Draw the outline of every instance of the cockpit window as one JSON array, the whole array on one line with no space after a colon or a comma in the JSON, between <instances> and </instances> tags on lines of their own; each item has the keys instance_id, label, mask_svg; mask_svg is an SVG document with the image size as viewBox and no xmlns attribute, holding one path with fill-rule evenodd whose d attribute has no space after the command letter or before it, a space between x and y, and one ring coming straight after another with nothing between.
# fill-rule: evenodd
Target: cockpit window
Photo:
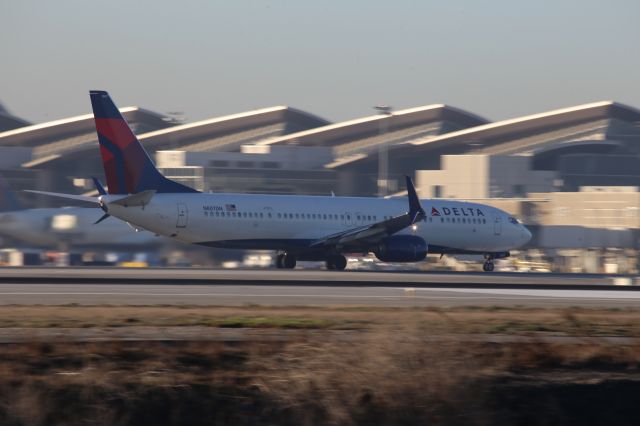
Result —
<instances>
[{"instance_id":1,"label":"cockpit window","mask_svg":"<svg viewBox=\"0 0 640 426\"><path fill-rule=\"evenodd\" d=\"M519 221L514 217L509 217L509 219L508 219L510 223L515 224L519 224Z\"/></svg>"}]
</instances>

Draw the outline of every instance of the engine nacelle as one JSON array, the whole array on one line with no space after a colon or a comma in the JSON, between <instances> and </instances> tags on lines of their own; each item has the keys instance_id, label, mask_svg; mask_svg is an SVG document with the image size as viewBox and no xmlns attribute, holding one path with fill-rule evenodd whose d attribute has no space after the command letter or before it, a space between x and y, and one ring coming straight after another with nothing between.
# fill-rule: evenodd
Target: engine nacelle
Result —
<instances>
[{"instance_id":1,"label":"engine nacelle","mask_svg":"<svg viewBox=\"0 0 640 426\"><path fill-rule=\"evenodd\" d=\"M410 235L397 235L386 238L378 245L374 251L375 256L380 260L384 262L416 262L424 260L428 252L428 246L425 240L421 237Z\"/></svg>"}]
</instances>

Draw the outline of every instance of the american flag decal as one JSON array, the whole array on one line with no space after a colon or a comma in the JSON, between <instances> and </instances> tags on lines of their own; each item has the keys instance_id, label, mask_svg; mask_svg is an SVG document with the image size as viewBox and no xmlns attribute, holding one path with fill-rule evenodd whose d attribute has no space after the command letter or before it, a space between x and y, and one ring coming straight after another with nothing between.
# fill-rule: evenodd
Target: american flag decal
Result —
<instances>
[{"instance_id":1,"label":"american flag decal","mask_svg":"<svg viewBox=\"0 0 640 426\"><path fill-rule=\"evenodd\" d=\"M236 205L234 204L226 204L225 206L225 210L229 212L236 212L237 210Z\"/></svg>"}]
</instances>

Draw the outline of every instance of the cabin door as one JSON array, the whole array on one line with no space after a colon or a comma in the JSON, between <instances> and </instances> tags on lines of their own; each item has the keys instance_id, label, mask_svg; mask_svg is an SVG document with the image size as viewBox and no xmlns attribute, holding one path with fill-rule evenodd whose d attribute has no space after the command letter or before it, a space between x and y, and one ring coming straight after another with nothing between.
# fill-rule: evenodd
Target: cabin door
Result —
<instances>
[{"instance_id":1,"label":"cabin door","mask_svg":"<svg viewBox=\"0 0 640 426\"><path fill-rule=\"evenodd\" d=\"M187 205L184 203L178 203L177 206L177 220L176 227L179 228L186 228L188 221L188 212Z\"/></svg>"},{"instance_id":2,"label":"cabin door","mask_svg":"<svg viewBox=\"0 0 640 426\"><path fill-rule=\"evenodd\" d=\"M342 224L345 226L350 227L348 226L353 226L354 222L354 215L350 212L345 212L342 216L341 214Z\"/></svg>"},{"instance_id":3,"label":"cabin door","mask_svg":"<svg viewBox=\"0 0 640 426\"><path fill-rule=\"evenodd\" d=\"M496 215L494 218L494 235L499 236L501 235L502 226L501 221L501 219L499 215Z\"/></svg>"}]
</instances>

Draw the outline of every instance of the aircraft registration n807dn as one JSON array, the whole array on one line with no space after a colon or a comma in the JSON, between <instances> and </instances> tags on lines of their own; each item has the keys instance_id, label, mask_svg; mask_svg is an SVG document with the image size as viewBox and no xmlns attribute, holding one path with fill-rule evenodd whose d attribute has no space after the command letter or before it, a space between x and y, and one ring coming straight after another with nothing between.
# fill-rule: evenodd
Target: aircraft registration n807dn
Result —
<instances>
[{"instance_id":1,"label":"aircraft registration n807dn","mask_svg":"<svg viewBox=\"0 0 640 426\"><path fill-rule=\"evenodd\" d=\"M419 200L410 178L406 177L408 198L382 198L204 193L166 178L159 172L107 93L103 91L91 91L90 95L107 184L108 192L94 179L100 195L91 197L37 191L33 192L95 203L105 212L103 219L113 216L140 228L184 242L213 247L273 250L277 252L276 267L294 269L297 260L325 261L328 269L341 270L346 267L345 253L364 254L372 252L383 262L418 262L424 260L428 252L446 254L479 254L485 257L484 271L494 270L492 260L509 256L509 250L525 244L531 237L530 232L514 218L503 211L487 205L449 200Z\"/></svg>"}]
</instances>

